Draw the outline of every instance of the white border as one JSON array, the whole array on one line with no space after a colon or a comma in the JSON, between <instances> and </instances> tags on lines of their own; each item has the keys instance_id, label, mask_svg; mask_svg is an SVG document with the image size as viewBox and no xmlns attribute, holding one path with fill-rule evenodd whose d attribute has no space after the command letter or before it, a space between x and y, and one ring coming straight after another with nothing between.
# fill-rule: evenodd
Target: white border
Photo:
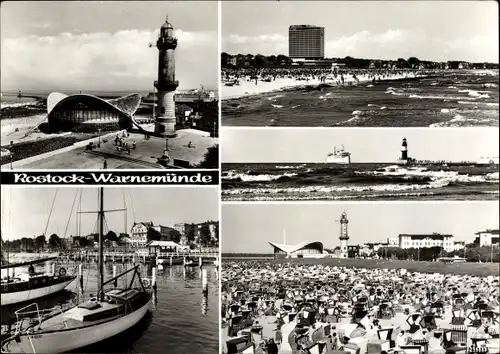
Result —
<instances>
[{"instance_id":1,"label":"white border","mask_svg":"<svg viewBox=\"0 0 500 354\"><path fill-rule=\"evenodd\" d=\"M219 342L219 353L222 353L223 348L222 339L222 328L221 326L222 322L221 311L222 307L221 303L222 297L222 283L221 279L222 267L222 196L222 183L221 179L222 175L222 155L221 146L223 130L222 127L222 116L221 112L222 106L221 91L222 85L221 80L222 76L221 69L221 59L220 54L222 51L222 1L218 0L218 27L217 32L218 36L218 51L217 55L218 69L218 104L219 116L218 129L219 133L218 137L219 149L218 148L219 156L219 182L218 187L219 209L219 229L218 234L219 240L219 259L218 257L219 264L217 272L218 272L218 285L219 285L217 314L218 322L217 330Z\"/></svg>"}]
</instances>

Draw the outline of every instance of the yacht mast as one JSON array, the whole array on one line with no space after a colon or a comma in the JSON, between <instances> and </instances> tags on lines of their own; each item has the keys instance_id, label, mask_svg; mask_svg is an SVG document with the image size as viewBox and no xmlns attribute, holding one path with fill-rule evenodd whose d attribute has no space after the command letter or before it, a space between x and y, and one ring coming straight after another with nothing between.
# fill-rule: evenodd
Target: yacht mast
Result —
<instances>
[{"instance_id":1,"label":"yacht mast","mask_svg":"<svg viewBox=\"0 0 500 354\"><path fill-rule=\"evenodd\" d=\"M104 217L104 189L101 185L100 190L100 199L99 222L99 247L98 264L99 268L98 287L98 301L103 301L104 298L103 287L104 278L103 273L103 239Z\"/></svg>"}]
</instances>

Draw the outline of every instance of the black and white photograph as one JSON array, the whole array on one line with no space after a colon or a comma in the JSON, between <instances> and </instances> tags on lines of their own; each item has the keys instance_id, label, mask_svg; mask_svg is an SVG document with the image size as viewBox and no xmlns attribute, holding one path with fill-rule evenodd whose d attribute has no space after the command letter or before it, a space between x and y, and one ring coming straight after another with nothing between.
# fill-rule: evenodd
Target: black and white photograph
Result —
<instances>
[{"instance_id":1,"label":"black and white photograph","mask_svg":"<svg viewBox=\"0 0 500 354\"><path fill-rule=\"evenodd\" d=\"M345 126L352 127L452 127L499 126L499 102L498 75L499 51L498 2L489 1L222 1L221 66L222 126L304 126L327 127Z\"/></svg>"},{"instance_id":2,"label":"black and white photograph","mask_svg":"<svg viewBox=\"0 0 500 354\"><path fill-rule=\"evenodd\" d=\"M465 129L392 129L346 128L328 129L308 128L286 129L267 129L223 128L222 173L222 200L227 201L377 200L499 200L499 160L498 156L499 134L497 129L487 128Z\"/></svg>"},{"instance_id":3,"label":"black and white photograph","mask_svg":"<svg viewBox=\"0 0 500 354\"><path fill-rule=\"evenodd\" d=\"M225 353L458 353L499 353L498 247L499 243L498 202L434 203L390 203L225 203L222 207L222 305L221 336ZM256 349L243 352L243 348L252 348L252 340Z\"/></svg>"},{"instance_id":4,"label":"black and white photograph","mask_svg":"<svg viewBox=\"0 0 500 354\"><path fill-rule=\"evenodd\" d=\"M109 169L138 169L193 168L218 169L218 124L219 120L218 85L219 80L218 45L218 5L217 1L185 2L163 1L74 1L6 1L1 4L1 169L100 169L105 160Z\"/></svg>"},{"instance_id":5,"label":"black and white photograph","mask_svg":"<svg viewBox=\"0 0 500 354\"><path fill-rule=\"evenodd\" d=\"M2 187L1 233L1 288L1 353L217 353L219 349L219 193L217 188L100 187L96 188Z\"/></svg>"}]
</instances>

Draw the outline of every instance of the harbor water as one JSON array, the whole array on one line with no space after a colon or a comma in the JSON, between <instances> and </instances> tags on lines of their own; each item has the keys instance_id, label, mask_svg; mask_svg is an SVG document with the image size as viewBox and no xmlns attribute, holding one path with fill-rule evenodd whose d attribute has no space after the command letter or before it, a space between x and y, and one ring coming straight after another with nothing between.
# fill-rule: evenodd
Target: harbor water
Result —
<instances>
[{"instance_id":1,"label":"harbor water","mask_svg":"<svg viewBox=\"0 0 500 354\"><path fill-rule=\"evenodd\" d=\"M219 323L219 282L216 268L212 266L204 266L208 276L208 292L205 296L202 291L202 270L198 267L171 266L157 272L157 294L147 314L136 326L125 332L102 342L76 351L88 353L163 353L167 352L184 353L216 353L219 349L218 331ZM63 307L85 300L96 294L97 284L97 262L83 263L83 296L80 290L80 282L78 278L61 292L36 301L41 309L51 308L59 305ZM116 265L117 275L131 268L132 263L108 262L104 264L104 281L113 277L113 265ZM8 329L6 323L15 319L14 311L32 302L2 308L2 334ZM77 274L79 262L57 263L56 270L65 267L68 274ZM140 264L141 277L152 278L152 266ZM37 271L51 272L52 261L35 265ZM124 284L131 281L131 272L121 279ZM27 266L15 269L16 274L27 272Z\"/></svg>"}]
</instances>

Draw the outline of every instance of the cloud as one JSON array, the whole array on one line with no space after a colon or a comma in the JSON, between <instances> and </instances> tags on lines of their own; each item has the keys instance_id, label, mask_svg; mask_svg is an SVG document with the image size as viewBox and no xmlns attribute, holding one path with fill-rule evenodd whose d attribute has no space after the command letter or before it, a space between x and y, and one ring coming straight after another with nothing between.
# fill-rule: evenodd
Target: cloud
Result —
<instances>
[{"instance_id":1,"label":"cloud","mask_svg":"<svg viewBox=\"0 0 500 354\"><path fill-rule=\"evenodd\" d=\"M255 54L270 55L280 53L288 53L288 37L278 34L251 36L243 36L236 34L232 34L222 39L222 50L230 53Z\"/></svg>"},{"instance_id":2,"label":"cloud","mask_svg":"<svg viewBox=\"0 0 500 354\"><path fill-rule=\"evenodd\" d=\"M343 57L348 56L369 58L388 59L406 58L415 56L423 60L445 61L449 60L484 61L498 62L498 37L494 35L487 37L480 37L462 38L450 41L438 38L430 37L423 31L413 30L390 29L382 32L372 32L365 30L346 35L335 37L326 41L325 46L325 57ZM242 36L234 34L222 38L222 50L229 53L247 53L268 55L275 54L288 54L288 37L280 34L251 36Z\"/></svg>"},{"instance_id":3,"label":"cloud","mask_svg":"<svg viewBox=\"0 0 500 354\"><path fill-rule=\"evenodd\" d=\"M123 30L114 33L100 32L79 34L66 32L53 36L30 36L19 38L5 38L2 42L1 58L2 86L13 89L52 89L135 90L149 90L157 76L158 52L155 47L148 48L149 43L155 43L158 31ZM179 89L193 88L203 84L207 87L216 88L218 79L217 32L193 32L176 30L175 35L178 39L178 46L176 50L176 78L180 83Z\"/></svg>"}]
</instances>

